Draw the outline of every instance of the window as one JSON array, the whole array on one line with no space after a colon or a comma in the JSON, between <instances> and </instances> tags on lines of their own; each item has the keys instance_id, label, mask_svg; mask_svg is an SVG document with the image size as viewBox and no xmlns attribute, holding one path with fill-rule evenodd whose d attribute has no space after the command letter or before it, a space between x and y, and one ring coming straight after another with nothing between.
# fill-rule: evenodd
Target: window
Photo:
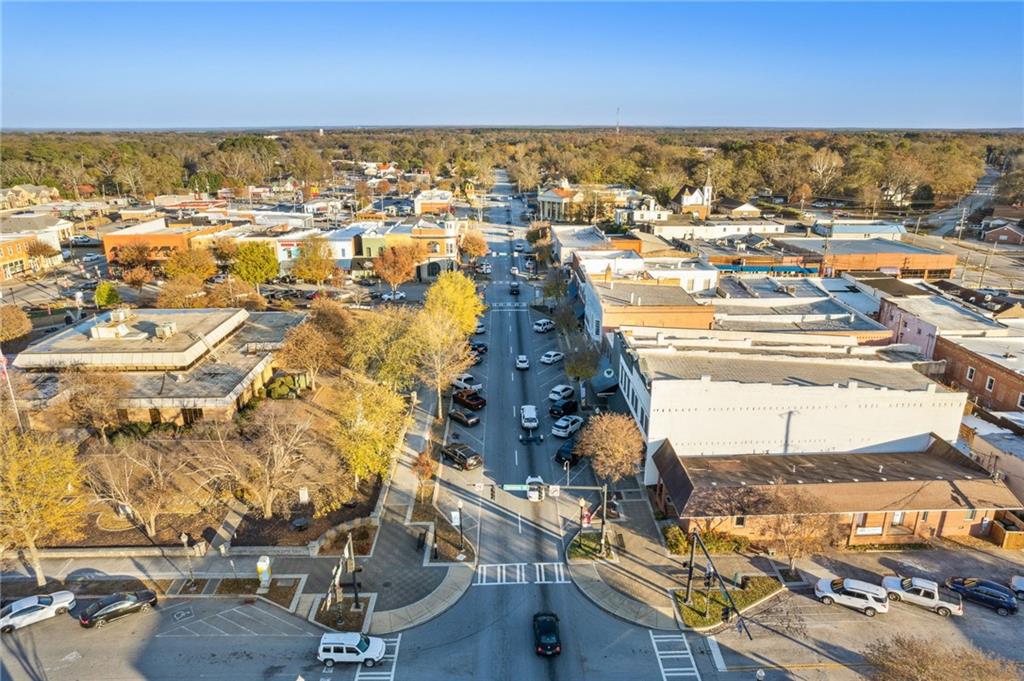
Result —
<instances>
[{"instance_id":1,"label":"window","mask_svg":"<svg viewBox=\"0 0 1024 681\"><path fill-rule=\"evenodd\" d=\"M1020 393L1018 397L1018 401L1017 404L1018 408L1024 409L1024 393Z\"/></svg>"},{"instance_id":2,"label":"window","mask_svg":"<svg viewBox=\"0 0 1024 681\"><path fill-rule=\"evenodd\" d=\"M976 510L970 510L972 511L968 511L965 515L965 519L969 521L972 521L976 519Z\"/></svg>"},{"instance_id":3,"label":"window","mask_svg":"<svg viewBox=\"0 0 1024 681\"><path fill-rule=\"evenodd\" d=\"M986 391L991 392L995 385L995 379L992 377L988 377L986 380L985 387Z\"/></svg>"},{"instance_id":4,"label":"window","mask_svg":"<svg viewBox=\"0 0 1024 681\"><path fill-rule=\"evenodd\" d=\"M735 527L745 527L745 523L746 519L744 516L738 516L734 518L735 523Z\"/></svg>"},{"instance_id":5,"label":"window","mask_svg":"<svg viewBox=\"0 0 1024 681\"><path fill-rule=\"evenodd\" d=\"M922 513L921 517L921 521L923 522L927 522L929 517L929 513L930 512L926 511Z\"/></svg>"},{"instance_id":6,"label":"window","mask_svg":"<svg viewBox=\"0 0 1024 681\"><path fill-rule=\"evenodd\" d=\"M975 368L973 367L968 367L966 371L966 380L969 381L973 381L975 374Z\"/></svg>"}]
</instances>

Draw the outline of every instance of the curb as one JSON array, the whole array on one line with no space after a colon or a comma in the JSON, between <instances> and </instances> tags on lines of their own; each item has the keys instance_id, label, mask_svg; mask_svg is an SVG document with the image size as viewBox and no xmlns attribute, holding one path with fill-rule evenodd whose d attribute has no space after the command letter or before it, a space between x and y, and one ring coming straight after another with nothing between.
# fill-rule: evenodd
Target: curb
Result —
<instances>
[{"instance_id":1,"label":"curb","mask_svg":"<svg viewBox=\"0 0 1024 681\"><path fill-rule=\"evenodd\" d=\"M442 582L431 594L408 606L391 610L374 613L374 620L369 627L369 633L377 635L393 633L417 626L431 620L445 612L461 598L471 585L475 570L468 565L458 564L448 568L448 573ZM395 619L406 620L395 627Z\"/></svg>"},{"instance_id":2,"label":"curb","mask_svg":"<svg viewBox=\"0 0 1024 681\"><path fill-rule=\"evenodd\" d=\"M714 634L727 628L734 626L734 620L730 619L730 622L726 624L718 623L704 627L697 628L693 627L687 627L681 623L681 627L685 630L700 634ZM780 582L781 588L770 594L756 601L739 611L739 615L745 613L785 593L791 591L784 583ZM677 619L681 617L678 614L679 609L673 594L674 611L677 613Z\"/></svg>"}]
</instances>

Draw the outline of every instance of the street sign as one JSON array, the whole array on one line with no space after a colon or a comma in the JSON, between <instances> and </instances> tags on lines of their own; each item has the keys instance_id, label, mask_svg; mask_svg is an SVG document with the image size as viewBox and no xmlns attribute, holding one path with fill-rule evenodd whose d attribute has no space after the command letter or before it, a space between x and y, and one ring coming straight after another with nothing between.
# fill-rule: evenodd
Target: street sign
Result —
<instances>
[{"instance_id":1,"label":"street sign","mask_svg":"<svg viewBox=\"0 0 1024 681\"><path fill-rule=\"evenodd\" d=\"M454 526L461 526L461 515L459 511L450 511L451 519L451 524Z\"/></svg>"},{"instance_id":2,"label":"street sign","mask_svg":"<svg viewBox=\"0 0 1024 681\"><path fill-rule=\"evenodd\" d=\"M482 492L484 488L484 484L482 483L474 483L474 489L478 492Z\"/></svg>"},{"instance_id":3,"label":"street sign","mask_svg":"<svg viewBox=\"0 0 1024 681\"><path fill-rule=\"evenodd\" d=\"M503 490L512 492L513 491L528 491L531 485L521 484L506 484L501 486Z\"/></svg>"},{"instance_id":4,"label":"street sign","mask_svg":"<svg viewBox=\"0 0 1024 681\"><path fill-rule=\"evenodd\" d=\"M548 495L552 497L560 497L560 485L548 485Z\"/></svg>"}]
</instances>

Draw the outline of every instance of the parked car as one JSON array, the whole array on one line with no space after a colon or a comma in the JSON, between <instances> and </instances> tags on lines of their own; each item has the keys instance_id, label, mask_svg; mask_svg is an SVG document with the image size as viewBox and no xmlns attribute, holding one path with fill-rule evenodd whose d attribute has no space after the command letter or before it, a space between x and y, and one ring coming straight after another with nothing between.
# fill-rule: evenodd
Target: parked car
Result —
<instances>
[{"instance_id":1,"label":"parked car","mask_svg":"<svg viewBox=\"0 0 1024 681\"><path fill-rule=\"evenodd\" d=\"M92 280L90 281L86 281L79 284L75 287L77 290L84 291L93 291L97 289L99 282L96 280Z\"/></svg>"},{"instance_id":2,"label":"parked car","mask_svg":"<svg viewBox=\"0 0 1024 681\"><path fill-rule=\"evenodd\" d=\"M999 616L1007 616L1018 611L1018 603L1014 594L1008 587L992 581L975 578L951 577L946 580L945 585L968 600L993 609Z\"/></svg>"},{"instance_id":3,"label":"parked car","mask_svg":"<svg viewBox=\"0 0 1024 681\"><path fill-rule=\"evenodd\" d=\"M533 625L536 654L544 656L554 656L561 654L561 646L559 630L559 619L556 614L549 612L538 612L533 617Z\"/></svg>"},{"instance_id":4,"label":"parked car","mask_svg":"<svg viewBox=\"0 0 1024 681\"><path fill-rule=\"evenodd\" d=\"M475 334L481 334L485 333L486 329L485 324L481 321L477 323L475 330Z\"/></svg>"},{"instance_id":5,"label":"parked car","mask_svg":"<svg viewBox=\"0 0 1024 681\"><path fill-rule=\"evenodd\" d=\"M534 323L532 328L536 332L541 333L545 333L553 330L555 326L553 321L549 319L540 319Z\"/></svg>"},{"instance_id":6,"label":"parked car","mask_svg":"<svg viewBox=\"0 0 1024 681\"><path fill-rule=\"evenodd\" d=\"M479 382L470 374L464 373L454 379L451 384L454 389L478 391L483 390L483 385Z\"/></svg>"},{"instance_id":7,"label":"parked car","mask_svg":"<svg viewBox=\"0 0 1024 681\"><path fill-rule=\"evenodd\" d=\"M102 245L102 240L97 238L90 237L86 235L75 235L70 238L69 242L72 246L81 247L98 246Z\"/></svg>"},{"instance_id":8,"label":"parked car","mask_svg":"<svg viewBox=\"0 0 1024 681\"><path fill-rule=\"evenodd\" d=\"M530 430L537 428L539 424L537 413L536 406L527 404L520 407L521 426L525 429Z\"/></svg>"},{"instance_id":9,"label":"parked car","mask_svg":"<svg viewBox=\"0 0 1024 681\"><path fill-rule=\"evenodd\" d=\"M453 443L442 448L441 453L442 459L446 459L452 463L454 467L464 470L471 470L481 466L484 463L482 457L469 446L462 443Z\"/></svg>"},{"instance_id":10,"label":"parked car","mask_svg":"<svg viewBox=\"0 0 1024 681\"><path fill-rule=\"evenodd\" d=\"M553 364L564 359L564 353L557 351L548 351L541 356L540 361L543 364Z\"/></svg>"},{"instance_id":11,"label":"parked car","mask_svg":"<svg viewBox=\"0 0 1024 681\"><path fill-rule=\"evenodd\" d=\"M574 394L574 389L570 386L563 384L559 384L552 388L548 396L548 400L556 401L566 399L572 397Z\"/></svg>"},{"instance_id":12,"label":"parked car","mask_svg":"<svg viewBox=\"0 0 1024 681\"><path fill-rule=\"evenodd\" d=\"M354 632L334 632L322 634L316 659L327 667L331 667L338 662L361 663L368 667L372 667L383 659L386 651L386 644L382 639L368 636Z\"/></svg>"},{"instance_id":13,"label":"parked car","mask_svg":"<svg viewBox=\"0 0 1024 681\"><path fill-rule=\"evenodd\" d=\"M574 466L580 461L580 456L576 453L575 448L576 444L574 440L566 440L559 448L556 452L554 459L559 466L563 466L568 462L570 467Z\"/></svg>"},{"instance_id":14,"label":"parked car","mask_svg":"<svg viewBox=\"0 0 1024 681\"><path fill-rule=\"evenodd\" d=\"M483 357L480 353L470 352L470 355L472 359L472 365L479 365L483 361Z\"/></svg>"},{"instance_id":15,"label":"parked car","mask_svg":"<svg viewBox=\"0 0 1024 681\"><path fill-rule=\"evenodd\" d=\"M470 350L479 354L486 354L488 351L488 347L485 343L477 342L473 342L469 344Z\"/></svg>"},{"instance_id":16,"label":"parked car","mask_svg":"<svg viewBox=\"0 0 1024 681\"><path fill-rule=\"evenodd\" d=\"M80 625L86 628L103 627L106 623L134 613L147 611L157 604L157 596L153 591L147 590L116 593L101 599L88 606L79 617Z\"/></svg>"},{"instance_id":17,"label":"parked car","mask_svg":"<svg viewBox=\"0 0 1024 681\"><path fill-rule=\"evenodd\" d=\"M574 433L580 429L584 421L582 417L574 415L570 415L562 417L555 422L552 427L551 433L556 436L564 438L570 437Z\"/></svg>"},{"instance_id":18,"label":"parked car","mask_svg":"<svg viewBox=\"0 0 1024 681\"><path fill-rule=\"evenodd\" d=\"M540 476L528 476L525 481L526 485L528 485L527 496L528 501L535 502L543 501L545 497L545 491L543 478Z\"/></svg>"},{"instance_id":19,"label":"parked car","mask_svg":"<svg viewBox=\"0 0 1024 681\"><path fill-rule=\"evenodd\" d=\"M1024 576L1011 576L1010 585L1011 590L1013 590L1018 601L1024 601Z\"/></svg>"},{"instance_id":20,"label":"parked car","mask_svg":"<svg viewBox=\"0 0 1024 681\"><path fill-rule=\"evenodd\" d=\"M471 412L454 408L449 411L449 415L451 419L465 426L470 427L477 425L480 421L479 417Z\"/></svg>"},{"instance_id":21,"label":"parked car","mask_svg":"<svg viewBox=\"0 0 1024 681\"><path fill-rule=\"evenodd\" d=\"M841 578L832 580L822 579L817 582L814 589L815 595L822 604L829 605L835 603L859 610L869 617L873 617L879 612L884 613L888 612L889 605L886 591L883 587L858 580Z\"/></svg>"},{"instance_id":22,"label":"parked car","mask_svg":"<svg viewBox=\"0 0 1024 681\"><path fill-rule=\"evenodd\" d=\"M486 404L486 400L474 390L461 390L454 393L453 398L455 403L470 408L468 409L477 410L482 409Z\"/></svg>"},{"instance_id":23,"label":"parked car","mask_svg":"<svg viewBox=\"0 0 1024 681\"><path fill-rule=\"evenodd\" d=\"M530 363L528 357L525 355L518 355L516 359L515 366L516 370L528 370L530 367Z\"/></svg>"},{"instance_id":24,"label":"parked car","mask_svg":"<svg viewBox=\"0 0 1024 681\"><path fill-rule=\"evenodd\" d=\"M549 409L549 415L556 417L562 417L568 415L577 413L578 409L578 404L576 400L570 399L562 399L553 403Z\"/></svg>"},{"instance_id":25,"label":"parked car","mask_svg":"<svg viewBox=\"0 0 1024 681\"><path fill-rule=\"evenodd\" d=\"M46 595L31 596L19 599L0 609L0 632L8 633L37 622L65 614L75 607L76 603L75 596L71 591L59 591Z\"/></svg>"},{"instance_id":26,"label":"parked car","mask_svg":"<svg viewBox=\"0 0 1024 681\"><path fill-rule=\"evenodd\" d=\"M902 577L897 575L883 577L881 586L886 590L888 599L892 601L903 601L926 608L944 617L952 615L963 615L962 597L957 593L948 590L944 594L937 582L927 579L912 577Z\"/></svg>"},{"instance_id":27,"label":"parked car","mask_svg":"<svg viewBox=\"0 0 1024 681\"><path fill-rule=\"evenodd\" d=\"M104 260L104 256L102 254L94 253L89 253L81 257L81 262L87 264L96 263L100 262Z\"/></svg>"},{"instance_id":28,"label":"parked car","mask_svg":"<svg viewBox=\"0 0 1024 681\"><path fill-rule=\"evenodd\" d=\"M384 293L381 297L381 300L385 302L394 302L407 299L407 294L403 291L398 290L398 291Z\"/></svg>"},{"instance_id":29,"label":"parked car","mask_svg":"<svg viewBox=\"0 0 1024 681\"><path fill-rule=\"evenodd\" d=\"M377 280L370 277L361 277L356 280L356 283L361 286L367 287L371 287L377 284Z\"/></svg>"}]
</instances>

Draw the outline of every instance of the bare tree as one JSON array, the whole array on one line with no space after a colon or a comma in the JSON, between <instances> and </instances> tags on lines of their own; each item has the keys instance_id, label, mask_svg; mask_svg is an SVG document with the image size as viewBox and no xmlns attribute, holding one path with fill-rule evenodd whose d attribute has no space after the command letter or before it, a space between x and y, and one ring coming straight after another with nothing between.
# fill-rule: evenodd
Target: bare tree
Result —
<instances>
[{"instance_id":1,"label":"bare tree","mask_svg":"<svg viewBox=\"0 0 1024 681\"><path fill-rule=\"evenodd\" d=\"M991 653L972 646L951 646L948 641L921 637L899 633L887 639L879 639L870 644L862 653L870 668L866 675L873 681L932 681L936 679L956 679L960 681L1010 681L1024 678L1016 665Z\"/></svg>"},{"instance_id":2,"label":"bare tree","mask_svg":"<svg viewBox=\"0 0 1024 681\"><path fill-rule=\"evenodd\" d=\"M606 478L614 482L622 478L635 473L641 461L644 450L643 437L632 418L627 415L608 412L592 417L582 430L575 449L579 455L589 457L595 474L602 478Z\"/></svg>"},{"instance_id":3,"label":"bare tree","mask_svg":"<svg viewBox=\"0 0 1024 681\"><path fill-rule=\"evenodd\" d=\"M119 424L118 407L128 392L129 386L126 380L117 373L82 370L76 367L69 367L60 373L60 383L65 399L62 405L62 411L69 421L98 435L104 444L108 444L107 429Z\"/></svg>"},{"instance_id":4,"label":"bare tree","mask_svg":"<svg viewBox=\"0 0 1024 681\"><path fill-rule=\"evenodd\" d=\"M825 551L835 546L840 540L839 524L835 515L821 513L822 500L793 485L788 485L782 480L778 480L773 486L772 494L768 497L764 520L764 534L767 544L787 557L790 571L795 570L795 562L800 558Z\"/></svg>"},{"instance_id":5,"label":"bare tree","mask_svg":"<svg viewBox=\"0 0 1024 681\"><path fill-rule=\"evenodd\" d=\"M836 152L828 148L822 147L814 152L810 160L810 169L813 180L819 192L827 193L837 179L844 165L842 157Z\"/></svg>"},{"instance_id":6,"label":"bare tree","mask_svg":"<svg viewBox=\"0 0 1024 681\"><path fill-rule=\"evenodd\" d=\"M283 366L303 368L309 376L311 386L314 390L317 386L317 379L320 373L340 364L341 349L332 339L313 323L302 323L290 331L286 340L277 357Z\"/></svg>"},{"instance_id":7,"label":"bare tree","mask_svg":"<svg viewBox=\"0 0 1024 681\"><path fill-rule=\"evenodd\" d=\"M437 418L441 419L443 415L442 392L461 373L473 363L466 338L458 322L451 316L437 312L423 310L417 317L413 327L415 365L420 378L435 389L437 400Z\"/></svg>"}]
</instances>

